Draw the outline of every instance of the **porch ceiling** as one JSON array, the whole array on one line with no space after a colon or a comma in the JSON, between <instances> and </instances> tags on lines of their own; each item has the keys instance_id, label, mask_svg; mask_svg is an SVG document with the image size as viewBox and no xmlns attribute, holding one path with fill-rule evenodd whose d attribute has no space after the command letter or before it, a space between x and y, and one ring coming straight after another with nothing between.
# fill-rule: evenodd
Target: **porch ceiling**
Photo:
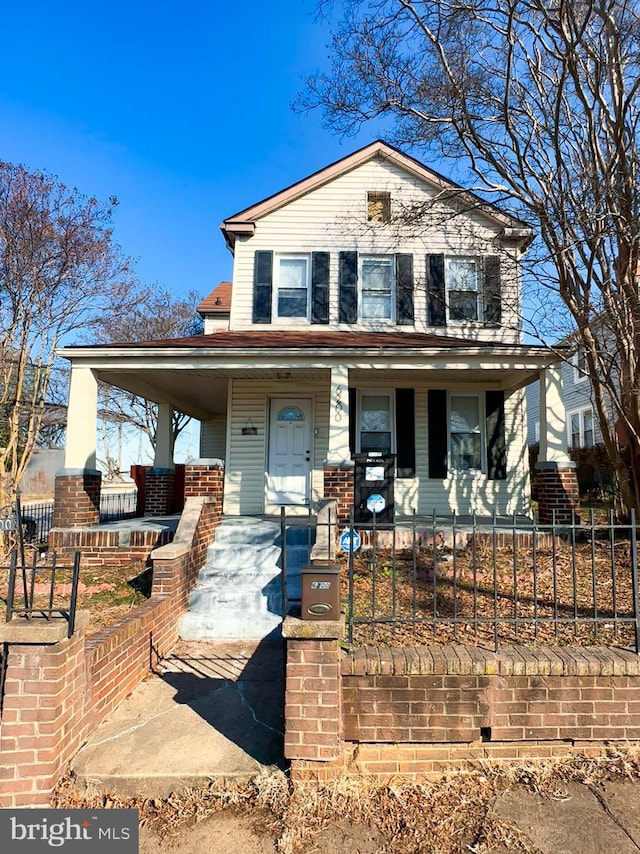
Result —
<instances>
[{"instance_id":1,"label":"porch ceiling","mask_svg":"<svg viewBox=\"0 0 640 854\"><path fill-rule=\"evenodd\" d=\"M264 381L266 391L277 382L280 391L284 383L290 383L292 388L312 384L328 384L330 380L330 367L303 367L284 363L281 367L262 368L249 366L233 368L155 365L126 367L122 365L94 367L95 375L104 382L158 403L166 403L178 410L201 420L205 420L226 412L229 379ZM478 385L487 388L503 389L507 393L537 380L539 375L539 367L530 365L487 365L479 366L436 363L418 368L405 364L391 368L373 365L349 368L349 383L353 385L375 385L392 387L398 385L462 388Z\"/></svg>"}]
</instances>

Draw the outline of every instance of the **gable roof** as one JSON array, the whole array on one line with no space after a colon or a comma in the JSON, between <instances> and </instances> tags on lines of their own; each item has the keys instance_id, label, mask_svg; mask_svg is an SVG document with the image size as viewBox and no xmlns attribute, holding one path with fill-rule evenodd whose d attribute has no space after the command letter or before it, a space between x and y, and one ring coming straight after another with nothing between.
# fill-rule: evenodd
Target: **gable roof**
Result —
<instances>
[{"instance_id":1,"label":"gable roof","mask_svg":"<svg viewBox=\"0 0 640 854\"><path fill-rule=\"evenodd\" d=\"M459 191L458 197L483 213L486 217L502 227L504 238L528 244L534 235L528 224L502 211L497 207L424 165L419 161L379 139L251 206L225 219L220 226L228 246L233 253L236 236L251 236L255 231L255 221L375 158L385 159L441 192L449 190Z\"/></svg>"},{"instance_id":2,"label":"gable roof","mask_svg":"<svg viewBox=\"0 0 640 854\"><path fill-rule=\"evenodd\" d=\"M227 315L230 311L231 305L232 281L224 281L219 283L209 295L203 299L196 309L200 315Z\"/></svg>"}]
</instances>

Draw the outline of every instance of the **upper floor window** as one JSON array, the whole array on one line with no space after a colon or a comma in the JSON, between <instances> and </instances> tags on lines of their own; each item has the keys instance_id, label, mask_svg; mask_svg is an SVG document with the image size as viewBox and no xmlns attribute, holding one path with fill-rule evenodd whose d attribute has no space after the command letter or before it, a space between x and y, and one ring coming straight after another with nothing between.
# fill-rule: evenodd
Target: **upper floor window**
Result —
<instances>
[{"instance_id":1,"label":"upper floor window","mask_svg":"<svg viewBox=\"0 0 640 854\"><path fill-rule=\"evenodd\" d=\"M592 447L594 444L594 433L593 410L589 407L579 410L577 410L567 413L568 441L570 447Z\"/></svg>"},{"instance_id":2,"label":"upper floor window","mask_svg":"<svg viewBox=\"0 0 640 854\"><path fill-rule=\"evenodd\" d=\"M481 290L479 286L479 274L477 258L472 257L446 257L445 262L445 278L447 289L448 319L454 321L478 321L482 320Z\"/></svg>"},{"instance_id":3,"label":"upper floor window","mask_svg":"<svg viewBox=\"0 0 640 854\"><path fill-rule=\"evenodd\" d=\"M394 256L361 256L360 265L361 315L362 319L393 320L394 302L393 298L394 288Z\"/></svg>"},{"instance_id":4,"label":"upper floor window","mask_svg":"<svg viewBox=\"0 0 640 854\"><path fill-rule=\"evenodd\" d=\"M587 369L587 362L584 350L580 349L572 356L571 360L573 367L573 377L574 383L579 383L584 381L588 378Z\"/></svg>"},{"instance_id":5,"label":"upper floor window","mask_svg":"<svg viewBox=\"0 0 640 854\"><path fill-rule=\"evenodd\" d=\"M307 319L309 311L309 258L305 255L283 255L276 257L274 268L274 313L279 318L296 318Z\"/></svg>"},{"instance_id":6,"label":"upper floor window","mask_svg":"<svg viewBox=\"0 0 640 854\"><path fill-rule=\"evenodd\" d=\"M370 222L390 222L391 216L391 196L389 192L371 191L367 193L367 220Z\"/></svg>"}]
</instances>

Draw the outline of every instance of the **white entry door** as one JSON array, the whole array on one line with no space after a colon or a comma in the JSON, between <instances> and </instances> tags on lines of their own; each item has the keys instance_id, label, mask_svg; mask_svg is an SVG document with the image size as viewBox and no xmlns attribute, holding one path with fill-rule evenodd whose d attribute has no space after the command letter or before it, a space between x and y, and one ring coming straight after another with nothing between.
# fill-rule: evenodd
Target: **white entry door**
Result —
<instances>
[{"instance_id":1,"label":"white entry door","mask_svg":"<svg viewBox=\"0 0 640 854\"><path fill-rule=\"evenodd\" d=\"M271 403L269 447L269 458L267 476L267 503L272 504L287 504L292 505L309 504L311 461L311 403L310 399L272 398Z\"/></svg>"}]
</instances>

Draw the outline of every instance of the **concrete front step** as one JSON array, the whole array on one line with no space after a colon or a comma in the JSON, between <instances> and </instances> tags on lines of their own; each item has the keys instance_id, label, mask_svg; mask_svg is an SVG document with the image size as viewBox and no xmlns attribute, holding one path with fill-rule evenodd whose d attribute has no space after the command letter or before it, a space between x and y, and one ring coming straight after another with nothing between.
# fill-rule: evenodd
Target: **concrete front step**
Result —
<instances>
[{"instance_id":1,"label":"concrete front step","mask_svg":"<svg viewBox=\"0 0 640 854\"><path fill-rule=\"evenodd\" d=\"M199 571L198 582L190 594L189 611L181 618L179 632L182 639L255 640L278 635L282 620L281 569L280 565L281 549L276 543L280 536L280 523L245 517L225 517L216 531L215 542L208 550L206 565Z\"/></svg>"},{"instance_id":2,"label":"concrete front step","mask_svg":"<svg viewBox=\"0 0 640 854\"><path fill-rule=\"evenodd\" d=\"M157 674L143 682L92 734L71 764L78 785L117 793L122 796L163 797L188 787L207 788L212 780L248 781L260 773L280 773L284 766L283 747L284 664L282 643L224 643L182 641L160 665Z\"/></svg>"}]
</instances>

